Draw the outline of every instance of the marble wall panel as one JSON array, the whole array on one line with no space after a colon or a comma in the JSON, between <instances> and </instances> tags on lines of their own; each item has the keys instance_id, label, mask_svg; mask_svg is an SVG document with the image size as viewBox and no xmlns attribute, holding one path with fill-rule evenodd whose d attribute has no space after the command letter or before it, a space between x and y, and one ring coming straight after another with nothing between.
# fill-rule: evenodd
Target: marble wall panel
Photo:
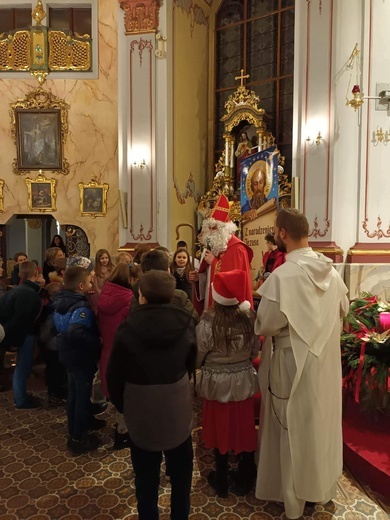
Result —
<instances>
[{"instance_id":1,"label":"marble wall panel","mask_svg":"<svg viewBox=\"0 0 390 520\"><path fill-rule=\"evenodd\" d=\"M357 297L362 292L367 292L385 298L385 291L386 287L390 288L390 264L345 264L345 282L349 290L349 297L351 300Z\"/></svg>"}]
</instances>

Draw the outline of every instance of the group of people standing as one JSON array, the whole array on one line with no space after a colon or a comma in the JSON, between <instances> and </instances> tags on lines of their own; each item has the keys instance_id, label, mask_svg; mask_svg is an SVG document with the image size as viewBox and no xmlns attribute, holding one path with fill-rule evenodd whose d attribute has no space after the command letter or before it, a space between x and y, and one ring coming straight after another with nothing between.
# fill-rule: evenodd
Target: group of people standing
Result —
<instances>
[{"instance_id":1,"label":"group of people standing","mask_svg":"<svg viewBox=\"0 0 390 520\"><path fill-rule=\"evenodd\" d=\"M207 310L197 328L198 360L206 358L202 367L200 394L204 397L203 436L206 447L215 449L216 470L207 478L218 493L224 495L231 483L226 454L231 450L239 454L238 470L243 490L253 474L251 409L244 406L256 389L250 374L249 361L256 351L250 347L254 335L262 338L261 362L258 377L262 396L257 451L256 498L284 502L287 517L293 519L301 517L307 503L325 503L335 496L337 481L342 471L341 380L340 335L341 318L348 312L347 288L327 257L313 251L308 244L309 225L304 215L297 210L286 209L279 212L276 219L274 237L268 237L270 245L264 268L269 273L259 289L261 299L252 329L248 329L239 306L244 299L252 303L248 282L248 268L251 256L245 245L234 236L234 230L226 214L227 200L218 201L212 214L202 225L202 241L206 247L198 273L192 275L200 293L202 272ZM222 320L220 313L221 302L224 316L231 312L230 319ZM229 281L237 276L241 279L230 286Z\"/></svg>"},{"instance_id":2,"label":"group of people standing","mask_svg":"<svg viewBox=\"0 0 390 520\"><path fill-rule=\"evenodd\" d=\"M251 252L234 234L235 229L225 211L227 201L221 196L210 217L203 222L201 240L205 246L198 271L190 271L188 278L194 286L195 302L202 316L197 326L195 316L184 312L174 295L174 282L164 267L159 273L155 268L140 277L137 305L118 329L108 367L107 382L112 402L124 415L129 432L139 514L140 519L158 519L157 502L161 460L164 452L172 487L171 518L188 518L189 511L192 467L190 378L194 368L200 368L196 385L198 395L203 398L202 439L206 448L214 450L215 468L208 476L208 482L222 498L231 490L238 494L248 493L256 481L256 498L284 502L287 518L300 518L307 502L326 502L335 496L335 488L342 471L340 321L348 309L347 289L328 258L313 251L308 244L309 227L306 218L296 210L281 210L276 219L274 241L281 253L287 253L283 262L274 256L274 263L280 262L260 287L261 303L254 314L249 269ZM262 398L258 436L255 427L254 396L260 386ZM263 341L259 375L251 363L260 348L260 337ZM228 458L231 451L237 455L237 471L231 471Z\"/></svg>"},{"instance_id":3,"label":"group of people standing","mask_svg":"<svg viewBox=\"0 0 390 520\"><path fill-rule=\"evenodd\" d=\"M268 238L284 257L270 253L264 267L269 273L259 289L261 301L256 314L253 309L252 285L249 267L253 252L235 236L236 227L228 218L228 200L222 194L208 219L203 220L201 238L204 248L198 269L193 268L186 248L177 248L171 266L165 247L143 252L135 273L133 258L125 258L114 267L106 250L98 250L94 269L89 259L73 259L65 269L63 285L52 299L54 336L57 340L58 359L67 372L68 447L75 455L94 449L99 445L99 437L89 431L102 427L93 414L90 401L92 382L99 362L103 391L117 409L116 437L130 446L140 520L158 519L158 494L161 461L164 453L171 484L171 519L188 519L193 465L191 380L196 382L197 394L203 399L202 438L206 448L214 450L215 468L208 476L208 482L218 495L224 497L232 490L237 494L247 494L256 481L256 498L284 502L287 517L294 520L302 515L306 502L327 502L333 497L342 466L341 409L341 365L339 345L340 319L348 310L347 290L331 261L308 246L308 222L301 212L290 209L280 211L275 222L275 235ZM19 270L25 291L35 291L37 271L27 262L21 262ZM262 395L259 432L256 432L254 398L260 387ZM228 464L230 451L237 456L237 470L233 472ZM258 356L261 347L262 351L259 374L251 362Z\"/></svg>"}]
</instances>

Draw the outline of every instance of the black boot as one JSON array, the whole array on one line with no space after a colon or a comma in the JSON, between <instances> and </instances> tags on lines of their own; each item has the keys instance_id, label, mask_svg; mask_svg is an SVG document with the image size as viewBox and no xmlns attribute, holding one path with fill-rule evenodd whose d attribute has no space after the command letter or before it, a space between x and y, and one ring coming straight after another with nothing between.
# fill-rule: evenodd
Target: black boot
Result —
<instances>
[{"instance_id":1,"label":"black boot","mask_svg":"<svg viewBox=\"0 0 390 520\"><path fill-rule=\"evenodd\" d=\"M228 453L222 454L216 449L214 450L215 462L216 470L210 472L207 478L209 484L216 492L218 496L223 498L227 497L228 493Z\"/></svg>"},{"instance_id":2,"label":"black boot","mask_svg":"<svg viewBox=\"0 0 390 520\"><path fill-rule=\"evenodd\" d=\"M235 483L232 490L236 495L240 496L244 496L251 491L255 481L257 472L256 470L256 466L254 462L254 452L242 452L238 457L238 471L234 475Z\"/></svg>"},{"instance_id":3,"label":"black boot","mask_svg":"<svg viewBox=\"0 0 390 520\"><path fill-rule=\"evenodd\" d=\"M114 451L115 450L120 450L126 448L130 448L130 438L128 432L123 433L119 433L117 429L117 424L114 433L114 443L111 449Z\"/></svg>"}]
</instances>

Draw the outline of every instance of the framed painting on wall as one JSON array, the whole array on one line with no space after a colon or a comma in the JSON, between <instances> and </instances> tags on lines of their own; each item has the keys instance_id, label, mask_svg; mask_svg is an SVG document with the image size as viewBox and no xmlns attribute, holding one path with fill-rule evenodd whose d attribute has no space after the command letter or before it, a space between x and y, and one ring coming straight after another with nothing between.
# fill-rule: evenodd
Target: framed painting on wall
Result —
<instances>
[{"instance_id":1,"label":"framed painting on wall","mask_svg":"<svg viewBox=\"0 0 390 520\"><path fill-rule=\"evenodd\" d=\"M64 156L63 148L68 134L68 111L69 107L64 101L39 87L26 95L25 99L20 99L11 105L11 111L12 135L16 145L17 156L13 163L13 172L18 175L24 175L28 172L33 171L46 170L65 175L69 173L69 165Z\"/></svg>"},{"instance_id":2,"label":"framed painting on wall","mask_svg":"<svg viewBox=\"0 0 390 520\"><path fill-rule=\"evenodd\" d=\"M88 184L79 183L80 199L80 216L89 216L93 218L100 216L106 216L107 212L107 194L109 187L107 183L99 184L96 180L92 180Z\"/></svg>"},{"instance_id":3,"label":"framed painting on wall","mask_svg":"<svg viewBox=\"0 0 390 520\"><path fill-rule=\"evenodd\" d=\"M28 206L30 211L49 212L56 211L56 186L57 180L53 179L46 179L41 171L36 179L24 179L28 189Z\"/></svg>"},{"instance_id":4,"label":"framed painting on wall","mask_svg":"<svg viewBox=\"0 0 390 520\"><path fill-rule=\"evenodd\" d=\"M60 170L62 166L61 125L60 110L28 110L16 109L16 116L17 156L17 166L19 170Z\"/></svg>"}]
</instances>

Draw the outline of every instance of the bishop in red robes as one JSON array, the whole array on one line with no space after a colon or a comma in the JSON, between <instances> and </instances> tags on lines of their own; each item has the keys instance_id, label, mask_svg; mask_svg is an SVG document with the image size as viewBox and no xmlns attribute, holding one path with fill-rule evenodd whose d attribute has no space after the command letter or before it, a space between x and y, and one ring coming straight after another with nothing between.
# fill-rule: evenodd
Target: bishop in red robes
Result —
<instances>
[{"instance_id":1,"label":"bishop in red robes","mask_svg":"<svg viewBox=\"0 0 390 520\"><path fill-rule=\"evenodd\" d=\"M253 250L233 234L237 231L237 226L229 219L229 201L225 195L221 195L217 201L209 217L203 221L200 239L205 248L202 254L198 273L194 272L190 273L190 280L198 282L196 293L196 301L194 303L199 313L211 308L213 304L211 286L216 272L226 272L235 269L239 269L245 271L246 275L245 280L245 297L253 309L252 286L250 271L250 263L253 257Z\"/></svg>"}]
</instances>

